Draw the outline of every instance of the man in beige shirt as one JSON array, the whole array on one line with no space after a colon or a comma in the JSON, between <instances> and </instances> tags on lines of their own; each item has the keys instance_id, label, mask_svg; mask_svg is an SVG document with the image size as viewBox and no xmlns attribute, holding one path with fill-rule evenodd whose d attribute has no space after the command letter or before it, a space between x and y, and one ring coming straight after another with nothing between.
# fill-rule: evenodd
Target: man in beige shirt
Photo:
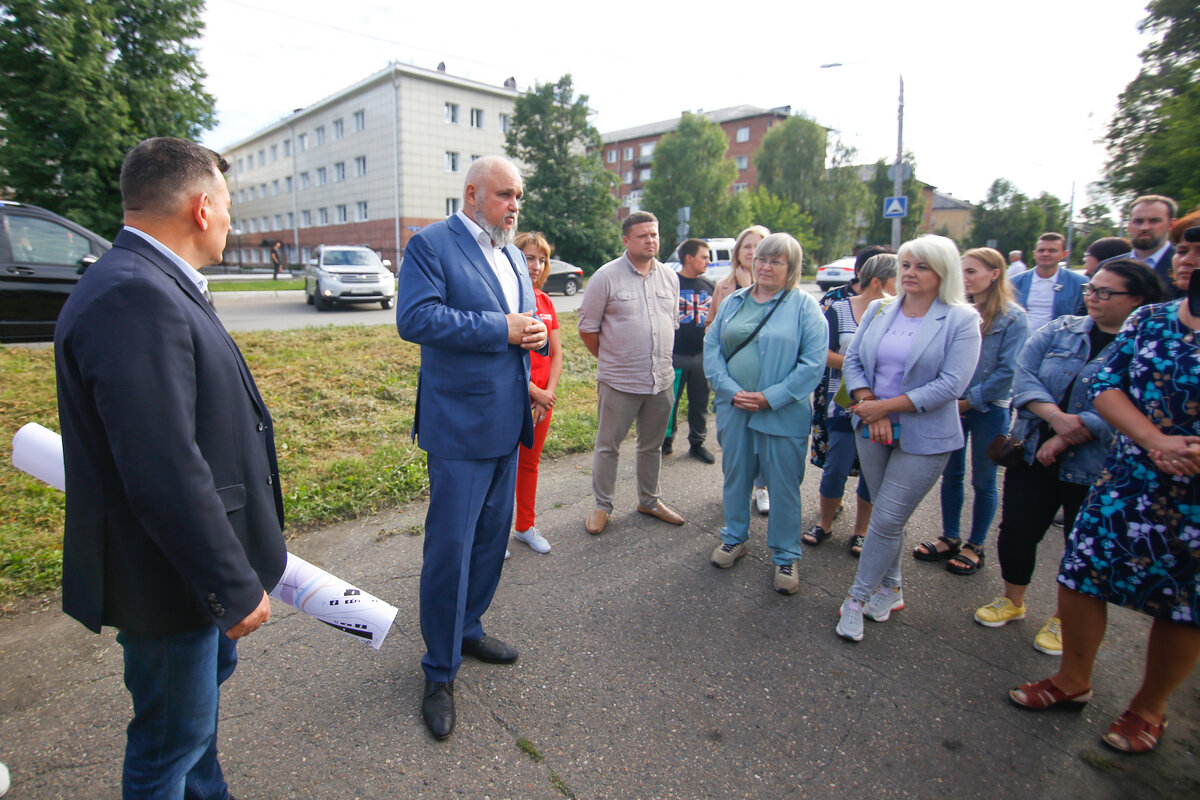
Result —
<instances>
[{"instance_id":1,"label":"man in beige shirt","mask_svg":"<svg viewBox=\"0 0 1200 800\"><path fill-rule=\"evenodd\" d=\"M661 447L674 401L672 356L679 298L678 276L655 258L659 247L658 221L651 213L633 212L623 221L622 238L626 253L597 270L589 282L579 312L579 334L587 349L598 358L598 426L593 465L593 490L596 508L587 519L584 527L593 535L602 533L612 512L619 448L631 425L637 422L637 464L638 512L682 526L684 518L660 501L658 479L661 460Z\"/></svg>"}]
</instances>

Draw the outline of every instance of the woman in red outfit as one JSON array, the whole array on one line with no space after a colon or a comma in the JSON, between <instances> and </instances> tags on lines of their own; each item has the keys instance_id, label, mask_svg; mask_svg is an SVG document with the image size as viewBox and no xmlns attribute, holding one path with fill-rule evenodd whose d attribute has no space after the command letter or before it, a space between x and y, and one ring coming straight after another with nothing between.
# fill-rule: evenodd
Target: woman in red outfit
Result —
<instances>
[{"instance_id":1,"label":"woman in red outfit","mask_svg":"<svg viewBox=\"0 0 1200 800\"><path fill-rule=\"evenodd\" d=\"M525 543L538 553L548 553L552 547L535 525L535 506L540 456L547 435L555 399L555 392L564 367L558 320L551 299L541 289L549 275L550 246L541 233L533 232L519 234L514 243L525 255L530 276L534 286L537 312L548 331L549 355L543 356L531 351L531 377L529 389L535 425L533 448L520 447L516 488L516 514L514 538Z\"/></svg>"}]
</instances>

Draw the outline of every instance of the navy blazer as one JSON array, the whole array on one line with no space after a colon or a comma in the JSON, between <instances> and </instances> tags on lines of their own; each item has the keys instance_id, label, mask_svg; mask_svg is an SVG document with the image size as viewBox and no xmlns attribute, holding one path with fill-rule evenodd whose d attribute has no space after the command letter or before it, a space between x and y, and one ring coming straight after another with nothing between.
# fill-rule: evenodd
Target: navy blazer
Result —
<instances>
[{"instance_id":1,"label":"navy blazer","mask_svg":"<svg viewBox=\"0 0 1200 800\"><path fill-rule=\"evenodd\" d=\"M511 453L519 442L531 448L533 440L533 422L528 388L530 376L529 352L508 342L507 312L531 312L537 307L522 251L509 244L503 251L519 282L520 308L509 310L497 277L464 223L454 215L423 229L409 241L398 281L397 327L401 338L421 345L421 361L413 435L420 448L433 455L454 459L495 459Z\"/></svg>"},{"instance_id":2,"label":"navy blazer","mask_svg":"<svg viewBox=\"0 0 1200 800\"><path fill-rule=\"evenodd\" d=\"M949 305L936 298L918 328L906 360L901 388L916 408L916 412L900 412L899 447L908 454L925 455L952 452L965 444L956 400L963 396L973 377L981 346L980 318L970 305ZM881 308L882 300L875 300L868 306L845 356L842 373L848 391L873 387L877 352L884 334L900 312L901 301L890 300ZM852 414L852 423L857 430L861 417Z\"/></svg>"},{"instance_id":3,"label":"navy blazer","mask_svg":"<svg viewBox=\"0 0 1200 800\"><path fill-rule=\"evenodd\" d=\"M112 249L84 273L62 309L55 330L56 371L66 476L63 609L95 632L103 625L155 636L214 625L226 632L250 614L281 577L287 556L282 535L283 513L271 419L240 352L199 290L178 268L141 237L122 230Z\"/></svg>"},{"instance_id":4,"label":"navy blazer","mask_svg":"<svg viewBox=\"0 0 1200 800\"><path fill-rule=\"evenodd\" d=\"M1082 297L1082 286L1088 282L1088 278L1061 266L1057 271L1052 311L1052 319L1067 314L1074 314L1078 302ZM1011 281L1017 301L1023 308L1028 309L1028 297L1036 267L1014 277Z\"/></svg>"}]
</instances>

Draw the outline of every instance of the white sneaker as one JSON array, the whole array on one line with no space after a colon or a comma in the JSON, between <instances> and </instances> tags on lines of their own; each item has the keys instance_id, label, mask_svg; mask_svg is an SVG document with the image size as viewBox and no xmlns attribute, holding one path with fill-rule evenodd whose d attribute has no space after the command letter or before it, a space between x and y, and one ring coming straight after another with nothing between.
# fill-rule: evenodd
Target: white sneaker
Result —
<instances>
[{"instance_id":1,"label":"white sneaker","mask_svg":"<svg viewBox=\"0 0 1200 800\"><path fill-rule=\"evenodd\" d=\"M840 618L836 630L838 635L853 641L861 641L864 635L863 606L861 602L853 598L847 598L843 603L839 612Z\"/></svg>"},{"instance_id":2,"label":"white sneaker","mask_svg":"<svg viewBox=\"0 0 1200 800\"><path fill-rule=\"evenodd\" d=\"M770 500L767 486L760 487L755 487L752 492L752 498L757 510L759 514L764 515L769 514L770 508Z\"/></svg>"},{"instance_id":3,"label":"white sneaker","mask_svg":"<svg viewBox=\"0 0 1200 800\"><path fill-rule=\"evenodd\" d=\"M550 552L551 548L550 544L536 527L531 527L525 531L515 531L512 537L525 543L536 552L540 554L544 554Z\"/></svg>"},{"instance_id":4,"label":"white sneaker","mask_svg":"<svg viewBox=\"0 0 1200 800\"><path fill-rule=\"evenodd\" d=\"M507 560L511 558L511 552L510 550L506 548L504 559Z\"/></svg>"},{"instance_id":5,"label":"white sneaker","mask_svg":"<svg viewBox=\"0 0 1200 800\"><path fill-rule=\"evenodd\" d=\"M10 777L8 768L2 763L0 763L0 797L8 791L10 784Z\"/></svg>"},{"instance_id":6,"label":"white sneaker","mask_svg":"<svg viewBox=\"0 0 1200 800\"><path fill-rule=\"evenodd\" d=\"M894 589L880 586L872 595L864 606L863 611L864 616L876 622L885 622L889 619L892 612L903 609L905 605L902 590L898 588Z\"/></svg>"}]
</instances>

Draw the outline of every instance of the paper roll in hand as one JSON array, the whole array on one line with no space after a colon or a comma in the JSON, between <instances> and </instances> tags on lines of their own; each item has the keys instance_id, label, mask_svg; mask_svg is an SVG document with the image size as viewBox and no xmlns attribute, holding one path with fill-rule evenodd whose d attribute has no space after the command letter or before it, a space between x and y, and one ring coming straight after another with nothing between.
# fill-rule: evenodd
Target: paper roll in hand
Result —
<instances>
[{"instance_id":1,"label":"paper roll in hand","mask_svg":"<svg viewBox=\"0 0 1200 800\"><path fill-rule=\"evenodd\" d=\"M368 643L375 649L379 649L398 612L396 608L288 552L284 575L269 595L322 622ZM15 467L61 490L66 491L61 435L36 423L28 423L14 434L12 460Z\"/></svg>"}]
</instances>

